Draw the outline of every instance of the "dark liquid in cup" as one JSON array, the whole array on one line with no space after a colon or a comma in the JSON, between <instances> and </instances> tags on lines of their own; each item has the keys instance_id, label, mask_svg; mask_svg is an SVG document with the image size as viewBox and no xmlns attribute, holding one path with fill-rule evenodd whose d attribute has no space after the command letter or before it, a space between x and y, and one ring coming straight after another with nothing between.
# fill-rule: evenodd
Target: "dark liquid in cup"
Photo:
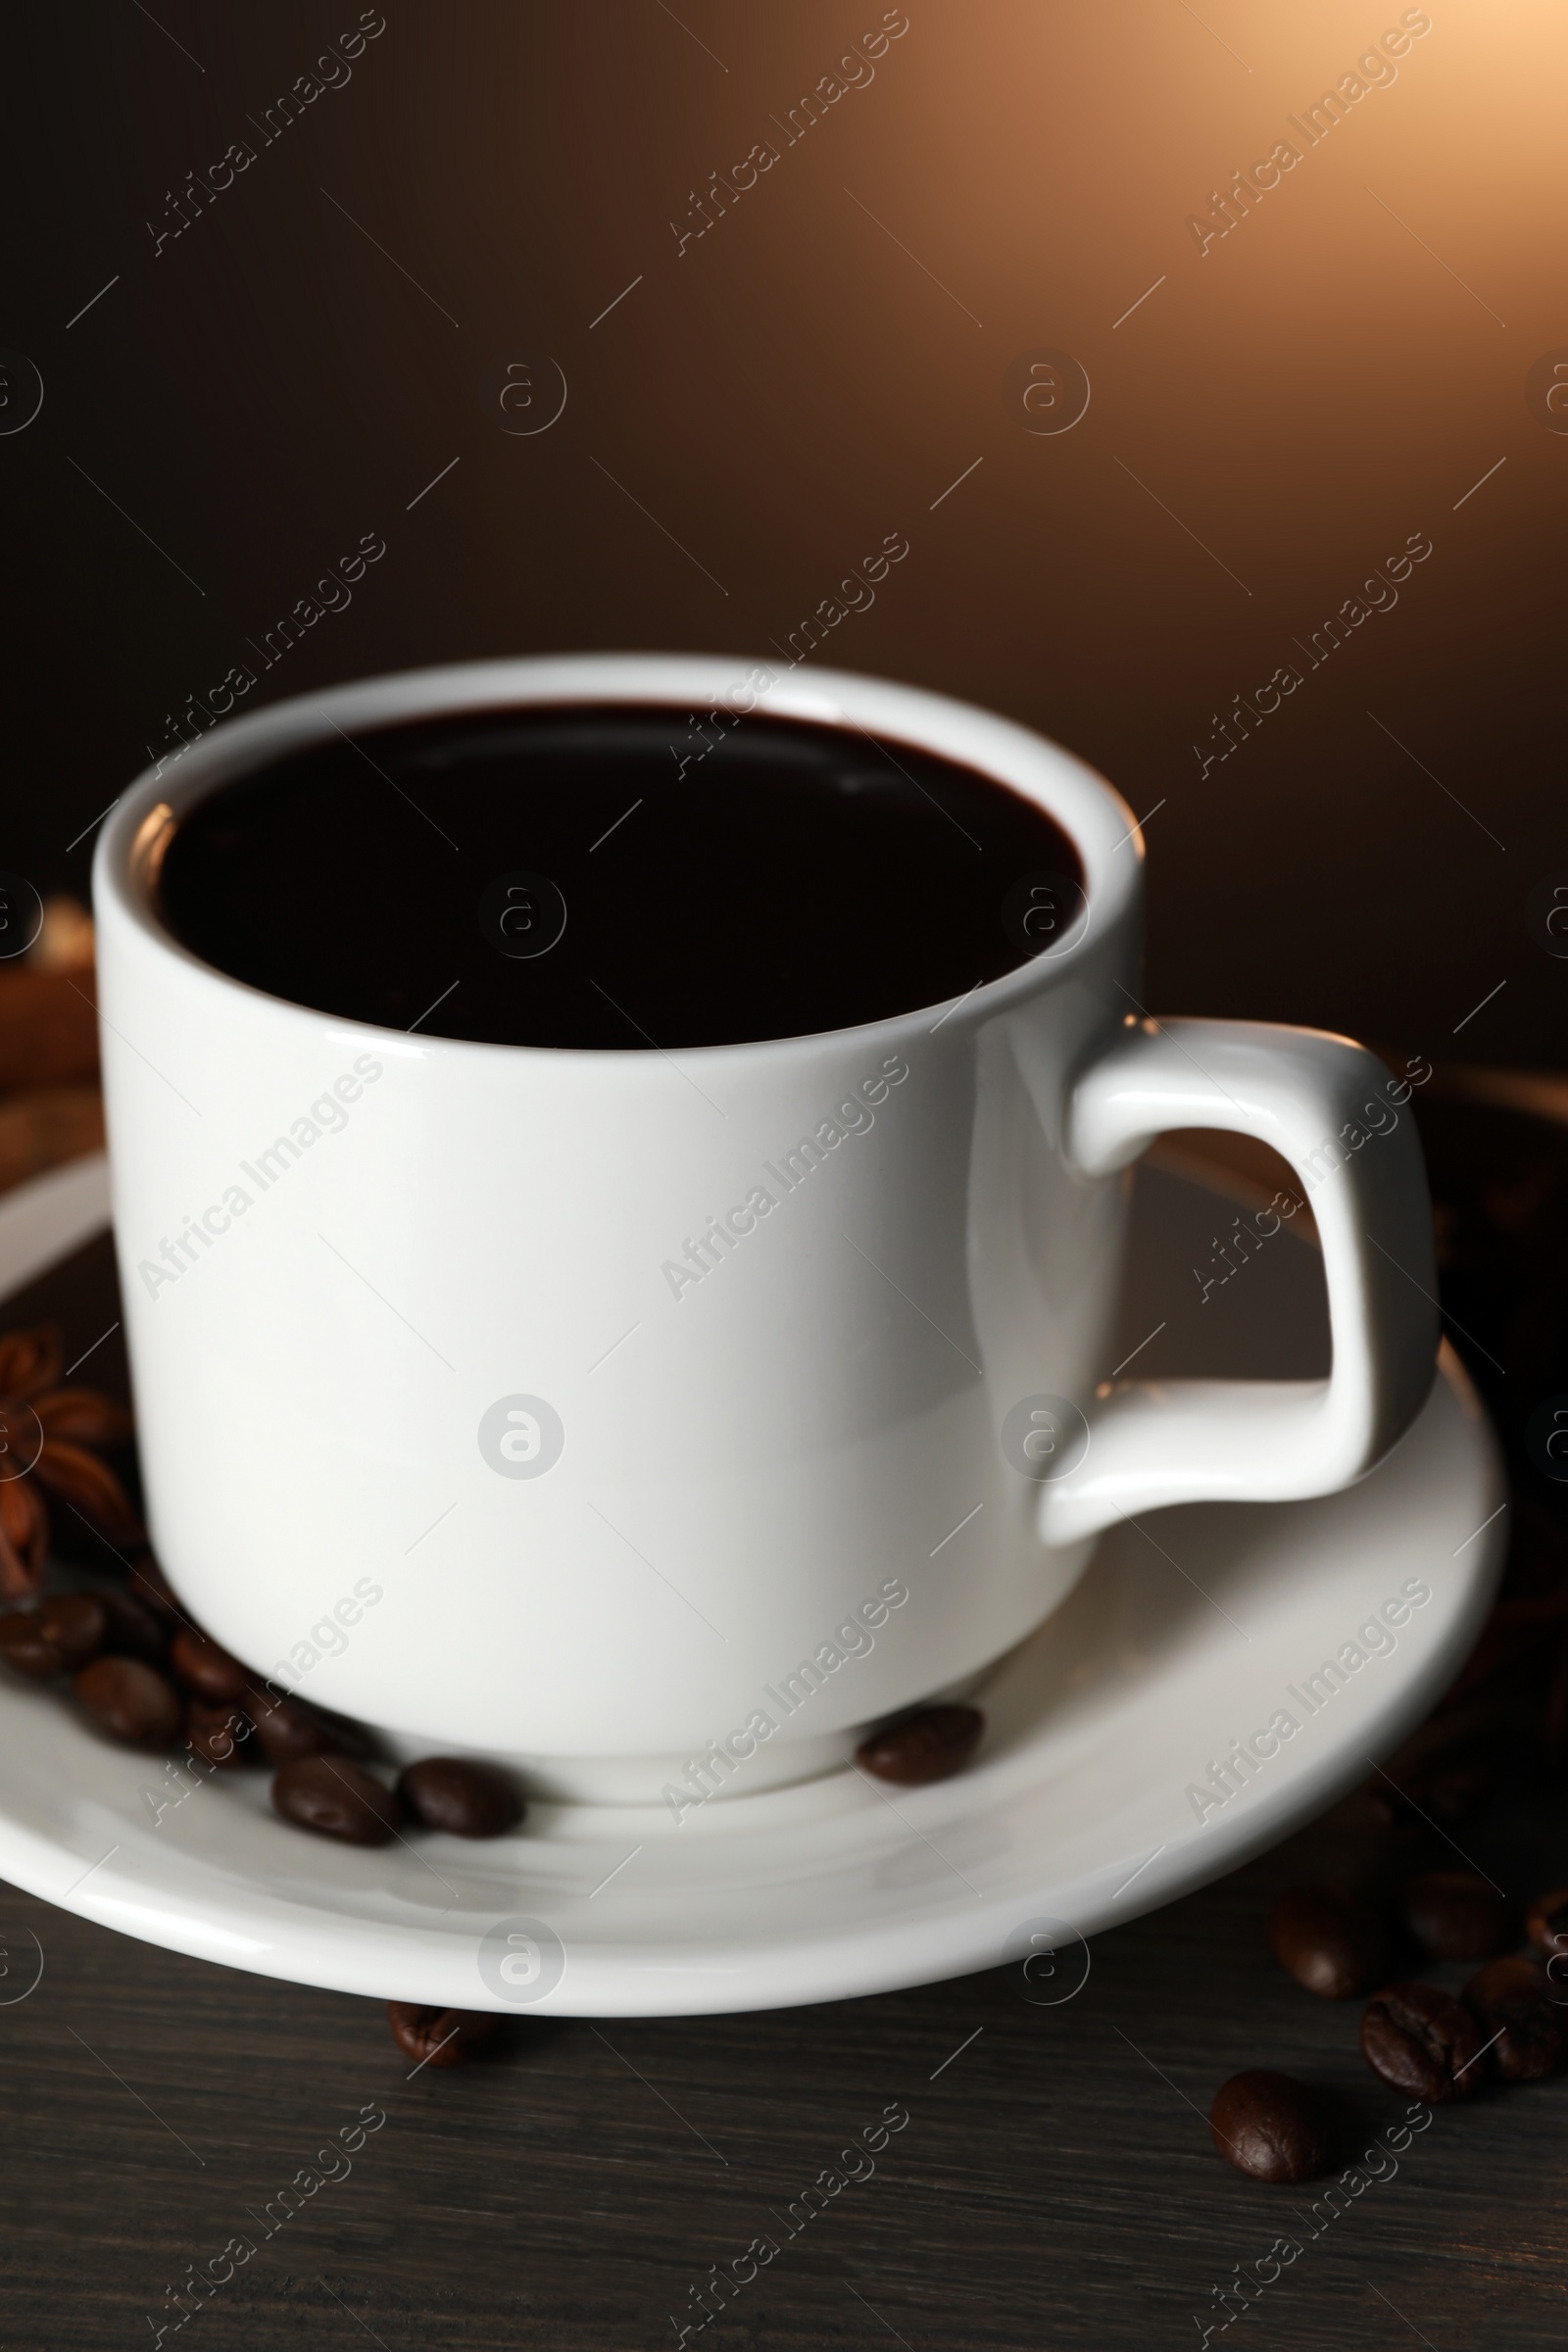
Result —
<instances>
[{"instance_id":1,"label":"dark liquid in cup","mask_svg":"<svg viewBox=\"0 0 1568 2352\"><path fill-rule=\"evenodd\" d=\"M762 1040L841 1029L949 1001L1059 944L1083 908L1081 860L1066 834L1023 797L960 765L859 733L791 720L612 706L462 713L340 738L221 788L180 820L161 867L161 910L173 935L211 965L273 996L356 1021L479 1042L574 1049L679 1048Z\"/></svg>"}]
</instances>

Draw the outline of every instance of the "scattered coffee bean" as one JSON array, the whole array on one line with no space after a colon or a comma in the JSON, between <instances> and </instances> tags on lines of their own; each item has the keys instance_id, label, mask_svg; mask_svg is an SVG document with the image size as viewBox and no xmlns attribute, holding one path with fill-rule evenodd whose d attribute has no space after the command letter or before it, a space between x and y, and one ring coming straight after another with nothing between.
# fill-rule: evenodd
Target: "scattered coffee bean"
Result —
<instances>
[{"instance_id":1,"label":"scattered coffee bean","mask_svg":"<svg viewBox=\"0 0 1568 2352\"><path fill-rule=\"evenodd\" d=\"M244 1695L250 1679L246 1670L220 1646L190 1627L183 1627L173 1636L170 1660L181 1683L204 1699L212 1703L237 1701Z\"/></svg>"},{"instance_id":2,"label":"scattered coffee bean","mask_svg":"<svg viewBox=\"0 0 1568 2352\"><path fill-rule=\"evenodd\" d=\"M135 1656L154 1666L162 1666L166 1661L169 1643L165 1624L152 1607L125 1591L110 1587L92 1587L91 1595L104 1611L106 1622L105 1648L112 1654Z\"/></svg>"},{"instance_id":3,"label":"scattered coffee bean","mask_svg":"<svg viewBox=\"0 0 1568 2352\"><path fill-rule=\"evenodd\" d=\"M43 1641L39 1632L37 1612L32 1610L13 1610L0 1616L0 1658L16 1672L41 1679L57 1676L64 1671L63 1663L50 1644Z\"/></svg>"},{"instance_id":4,"label":"scattered coffee bean","mask_svg":"<svg viewBox=\"0 0 1568 2352\"><path fill-rule=\"evenodd\" d=\"M1383 1990L1368 2005L1361 2022L1360 2040L1363 2055L1376 2073L1391 2085L1434 2105L1471 2092L1479 2086L1482 2069L1474 2063L1483 2044L1469 2011L1440 1988L1418 1982L1405 1982Z\"/></svg>"},{"instance_id":5,"label":"scattered coffee bean","mask_svg":"<svg viewBox=\"0 0 1568 2352\"><path fill-rule=\"evenodd\" d=\"M391 1840L402 1814L395 1793L355 1763L339 1755L315 1754L284 1764L273 1781L271 1795L274 1808L286 1820L318 1834L356 1844L380 1845Z\"/></svg>"},{"instance_id":6,"label":"scattered coffee bean","mask_svg":"<svg viewBox=\"0 0 1568 2352\"><path fill-rule=\"evenodd\" d=\"M11 1612L0 1618L0 1656L18 1671L38 1678L54 1677L82 1668L104 1647L106 1615L98 1601L83 1592L47 1597L34 1610Z\"/></svg>"},{"instance_id":7,"label":"scattered coffee bean","mask_svg":"<svg viewBox=\"0 0 1568 2352\"><path fill-rule=\"evenodd\" d=\"M249 1691L249 1707L263 1753L269 1762L280 1766L309 1757L341 1752L344 1742L317 1712L299 1700L274 1698L270 1691Z\"/></svg>"},{"instance_id":8,"label":"scattered coffee bean","mask_svg":"<svg viewBox=\"0 0 1568 2352\"><path fill-rule=\"evenodd\" d=\"M44 1599L35 1614L41 1638L59 1652L69 1670L75 1671L91 1662L103 1649L108 1632L108 1620L102 1604L88 1592L73 1592Z\"/></svg>"},{"instance_id":9,"label":"scattered coffee bean","mask_svg":"<svg viewBox=\"0 0 1568 2352\"><path fill-rule=\"evenodd\" d=\"M102 1728L115 1739L153 1748L169 1748L179 1739L183 1726L183 1709L178 1693L163 1675L140 1659L102 1655L75 1675L73 1692Z\"/></svg>"},{"instance_id":10,"label":"scattered coffee bean","mask_svg":"<svg viewBox=\"0 0 1568 2352\"><path fill-rule=\"evenodd\" d=\"M220 1770L260 1760L251 1724L243 1710L233 1704L191 1698L186 1709L186 1731L189 1747L197 1757Z\"/></svg>"},{"instance_id":11,"label":"scattered coffee bean","mask_svg":"<svg viewBox=\"0 0 1568 2352\"><path fill-rule=\"evenodd\" d=\"M1506 2082L1540 2081L1559 2068L1568 2052L1568 2017L1552 1997L1541 1963L1523 1958L1506 1957L1490 1960L1467 1982L1461 1997L1476 2019L1484 2047L1490 2043L1492 2061Z\"/></svg>"},{"instance_id":12,"label":"scattered coffee bean","mask_svg":"<svg viewBox=\"0 0 1568 2352\"><path fill-rule=\"evenodd\" d=\"M1517 1729L1517 1713L1484 1690L1459 1696L1456 1682L1433 1717L1405 1741L1367 1787L1366 1797L1372 1814L1390 1828L1424 1829L1434 1822L1452 1824L1485 1804L1499 1787Z\"/></svg>"},{"instance_id":13,"label":"scattered coffee bean","mask_svg":"<svg viewBox=\"0 0 1568 2352\"><path fill-rule=\"evenodd\" d=\"M388 2018L393 2037L404 2053L421 2065L444 2068L464 2063L493 2035L503 2021L498 2014L469 2012L413 2003L394 2001L388 2003Z\"/></svg>"},{"instance_id":14,"label":"scattered coffee bean","mask_svg":"<svg viewBox=\"0 0 1568 2352\"><path fill-rule=\"evenodd\" d=\"M474 1760L430 1757L407 1766L398 1780L398 1790L412 1816L428 1828L467 1838L488 1838L502 1835L522 1820L525 1805L511 1783L500 1771Z\"/></svg>"},{"instance_id":15,"label":"scattered coffee bean","mask_svg":"<svg viewBox=\"0 0 1568 2352\"><path fill-rule=\"evenodd\" d=\"M1482 1812L1494 1797L1502 1778L1498 1764L1491 1758L1478 1757L1458 1760L1434 1773L1420 1788L1421 1807L1434 1822L1454 1827Z\"/></svg>"},{"instance_id":16,"label":"scattered coffee bean","mask_svg":"<svg viewBox=\"0 0 1568 2352\"><path fill-rule=\"evenodd\" d=\"M1558 1953L1568 1953L1568 1887L1559 1887L1540 1896L1527 1907L1525 1925L1528 1938L1548 1957Z\"/></svg>"},{"instance_id":17,"label":"scattered coffee bean","mask_svg":"<svg viewBox=\"0 0 1568 2352\"><path fill-rule=\"evenodd\" d=\"M956 1773L969 1761L982 1736L985 1718L979 1709L958 1703L929 1706L870 1736L856 1750L856 1761L865 1772L904 1786L918 1786L939 1781Z\"/></svg>"},{"instance_id":18,"label":"scattered coffee bean","mask_svg":"<svg viewBox=\"0 0 1568 2352\"><path fill-rule=\"evenodd\" d=\"M1412 1879L1403 1888L1402 1905L1405 1920L1419 1943L1436 1958L1454 1961L1484 1960L1506 1951L1516 1939L1511 1909L1503 1896L1485 1879L1469 1873L1437 1871Z\"/></svg>"},{"instance_id":19,"label":"scattered coffee bean","mask_svg":"<svg viewBox=\"0 0 1568 2352\"><path fill-rule=\"evenodd\" d=\"M1267 1934L1276 1959L1303 1987L1325 1998L1339 2000L1366 1993L1383 1979L1387 1964L1387 1937L1381 1921L1367 1908L1335 1888L1299 1886L1281 1894L1270 1915Z\"/></svg>"},{"instance_id":20,"label":"scattered coffee bean","mask_svg":"<svg viewBox=\"0 0 1568 2352\"><path fill-rule=\"evenodd\" d=\"M1271 2182L1299 2182L1319 2176L1331 2165L1333 2140L1332 2119L1328 2104L1319 2092L1284 2074L1270 2070L1249 2070L1229 2079L1216 2093L1210 2112L1210 2127L1216 2147L1232 2165L1252 2178Z\"/></svg>"},{"instance_id":21,"label":"scattered coffee bean","mask_svg":"<svg viewBox=\"0 0 1568 2352\"><path fill-rule=\"evenodd\" d=\"M1485 1807L1495 1792L1501 1774L1491 1760L1459 1759L1408 1777L1397 1789L1381 1781L1365 1784L1362 1794L1367 1811L1380 1828L1396 1831L1416 1831L1433 1823L1453 1828Z\"/></svg>"}]
</instances>

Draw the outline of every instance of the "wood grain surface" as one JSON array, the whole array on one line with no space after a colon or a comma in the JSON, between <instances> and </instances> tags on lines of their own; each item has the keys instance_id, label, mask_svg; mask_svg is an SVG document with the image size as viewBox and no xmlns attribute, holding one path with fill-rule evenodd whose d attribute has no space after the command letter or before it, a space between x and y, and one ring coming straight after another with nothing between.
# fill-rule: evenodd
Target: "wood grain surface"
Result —
<instances>
[{"instance_id":1,"label":"wood grain surface","mask_svg":"<svg viewBox=\"0 0 1568 2352\"><path fill-rule=\"evenodd\" d=\"M676 2343L696 2286L762 2235L781 2249L706 2335L737 2347L1090 2348L1196 2344L1221 2285L1289 2233L1303 2250L1235 2331L1271 2347L1557 2347L1564 2337L1568 2079L1450 2106L1332 2224L1309 2210L1322 2191L1269 2188L1239 2177L1212 2150L1205 2111L1219 2082L1245 2066L1275 2065L1342 2094L1347 2164L1407 2106L1369 2074L1356 2052L1356 2005L1316 2002L1275 1967L1261 1933L1270 1892L1301 1873L1345 1866L1346 1824L1330 1820L1219 1885L1095 1941L1089 1984L1062 2008L1028 2006L1000 1972L874 1999L710 2020L508 2023L493 2056L452 2073L410 2073L376 2004L232 1973L128 1940L13 1892L2 1906L8 1968L31 1973L30 1930L45 1954L37 1989L0 2012L7 2161L4 2342L64 2352L151 2342L183 2275L242 2236L257 2249L189 2324L209 2346L433 2347L598 2352ZM791 2239L779 2216L893 2100L908 2111L868 2180L851 2183ZM265 2237L265 2209L334 2137L368 2108L387 2117L339 2178ZM1531 1877L1526 1846L1565 1845L1559 1813L1522 1839L1515 1815L1465 1833L1466 1851L1516 1886ZM1450 1858L1438 1838L1399 1839L1391 1872Z\"/></svg>"}]
</instances>

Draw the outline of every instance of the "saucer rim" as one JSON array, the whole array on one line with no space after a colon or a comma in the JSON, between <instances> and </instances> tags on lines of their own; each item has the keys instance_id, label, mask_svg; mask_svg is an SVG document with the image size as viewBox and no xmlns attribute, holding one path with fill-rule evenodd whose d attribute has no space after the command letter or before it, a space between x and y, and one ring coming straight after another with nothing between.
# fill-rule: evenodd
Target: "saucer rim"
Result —
<instances>
[{"instance_id":1,"label":"saucer rim","mask_svg":"<svg viewBox=\"0 0 1568 2352\"><path fill-rule=\"evenodd\" d=\"M254 1881L219 1873L220 1898L201 1910L191 1890L211 1865L185 1849L172 1848L168 1883L120 1889L61 1839L32 1829L14 1809L21 1800L0 1785L0 1874L27 1892L140 1940L251 1973L374 1998L418 1999L508 2014L595 2017L721 2014L858 1997L955 1978L1000 1965L998 1897L982 1898L981 1910L906 1911L757 1948L704 1947L697 1923L684 1949L670 1937L636 1948L572 1944L572 1965L558 1990L524 2007L490 1996L476 1974L473 1938L325 1906L323 1885L306 1907ZM1494 1515L1476 1532L1476 1552L1440 1639L1390 1686L1348 1745L1340 1732L1320 1758L1150 1859L1139 1893L1126 1902L1109 1884L1120 1863L1067 1884L1072 1924L1085 1937L1127 1923L1225 1875L1335 1803L1422 1720L1464 1659L1491 1605L1506 1546L1496 1511L1508 1498L1500 1451L1469 1376L1445 1340L1432 1394L1417 1424L1454 1405L1469 1446L1451 1451L1455 1494L1473 1489ZM0 1293L11 1294L108 1226L107 1163L101 1154L45 1174L0 1202ZM559 1840L557 1850L599 1841L638 1809L581 1804L535 1807L536 1817L601 1823L597 1838ZM784 1788L727 1800L711 1827L721 1837L744 1814L763 1834ZM5 1690L0 1705L49 1703L42 1691ZM107 1754L84 1726L74 1735L90 1753ZM1010 1895L1004 1906L1013 1919L1027 1914L1026 1899ZM842 1788L843 1773L804 1787ZM1311 1509L1307 1503L1267 1506L1282 1513Z\"/></svg>"}]
</instances>

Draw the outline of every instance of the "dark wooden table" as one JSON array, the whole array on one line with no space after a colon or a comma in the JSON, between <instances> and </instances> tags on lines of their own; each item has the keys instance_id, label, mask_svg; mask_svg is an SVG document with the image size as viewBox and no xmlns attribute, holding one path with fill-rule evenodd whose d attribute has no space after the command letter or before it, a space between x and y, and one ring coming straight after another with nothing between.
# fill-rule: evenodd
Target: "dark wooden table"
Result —
<instances>
[{"instance_id":1,"label":"dark wooden table","mask_svg":"<svg viewBox=\"0 0 1568 2352\"><path fill-rule=\"evenodd\" d=\"M1217 2160L1204 2118L1216 2084L1243 2066L1276 2064L1344 2095L1348 2161L1406 2108L1368 2074L1355 2049L1356 2008L1313 2001L1275 1967L1261 1934L1271 1890L1344 1851L1330 1821L1221 1884L1096 1941L1088 1985L1062 2008L1029 2007L998 1972L876 1999L712 2020L516 2025L487 2062L411 2079L376 2004L233 1973L132 1942L13 1892L2 1918L14 1970L30 1967L29 1929L45 1951L42 1983L0 2018L8 2151L4 2343L65 2352L151 2342L186 2271L244 2238L257 2249L189 2324L210 2347L460 2345L480 2352L526 2344L572 2352L674 2344L704 2278L764 2236L781 2248L709 2335L738 2347L1121 2347L1195 2344L1217 2314L1212 2289L1253 2270L1283 2233L1302 2249L1237 2329L1274 2348L1429 2344L1447 2352L1561 2345L1568 2298L1568 2079L1444 2108L1384 2179L1329 2224L1303 2192L1253 2184ZM869 2178L846 2187L791 2240L779 2216L891 2100L908 2111ZM265 2238L266 2209L325 2145L368 2110L387 2121L295 2217ZM1494 1873L1518 1834L1494 1823L1465 1843Z\"/></svg>"},{"instance_id":2,"label":"dark wooden table","mask_svg":"<svg viewBox=\"0 0 1568 2352\"><path fill-rule=\"evenodd\" d=\"M150 2344L179 2321L173 2298L190 2266L237 2266L185 2324L216 2347L549 2347L555 2352L674 2345L702 2317L694 2289L760 2238L779 2250L710 2325L707 2340L738 2347L1095 2348L1196 2344L1227 2316L1213 2290L1250 2279L1254 2306L1232 2322L1251 2345L1523 2352L1568 2334L1568 2077L1442 2108L1386 2178L1359 2187L1331 2219L1321 2182L1299 2192L1252 2183L1216 2157L1205 2117L1218 2082L1245 2066L1277 2065L1337 2093L1345 2119L1343 2165L1406 2113L1357 2055L1358 2005L1315 2001L1274 1965L1262 1930L1272 1893L1299 1876L1357 1874L1390 1886L1413 1869L1462 1865L1447 1835L1421 1826L1390 1831L1359 1793L1296 1838L1210 1888L1094 1941L1088 1984L1060 2007L1032 2006L1002 1972L862 2001L685 2022L509 2021L488 2056L462 2071L410 2073L377 2004L235 1974L111 1934L11 1889L0 1907L8 1985L37 1985L0 2007L7 2193L0 2342L60 2352ZM1453 1828L1464 1854L1519 1897L1568 1878L1568 1829L1559 1783L1516 1770L1480 1814ZM1472 1199L1494 1159L1506 1176L1562 1154L1545 1128L1435 1108L1427 1114L1440 1184ZM874 2162L803 2227L788 2208L890 2104L908 2114ZM1461 1266L1462 1316L1494 1354L1510 1348L1507 1280L1480 1292ZM289 2219L279 2192L331 2172ZM1279 2238L1300 2249L1274 2278ZM1423 1971L1455 1987L1465 1969Z\"/></svg>"}]
</instances>

